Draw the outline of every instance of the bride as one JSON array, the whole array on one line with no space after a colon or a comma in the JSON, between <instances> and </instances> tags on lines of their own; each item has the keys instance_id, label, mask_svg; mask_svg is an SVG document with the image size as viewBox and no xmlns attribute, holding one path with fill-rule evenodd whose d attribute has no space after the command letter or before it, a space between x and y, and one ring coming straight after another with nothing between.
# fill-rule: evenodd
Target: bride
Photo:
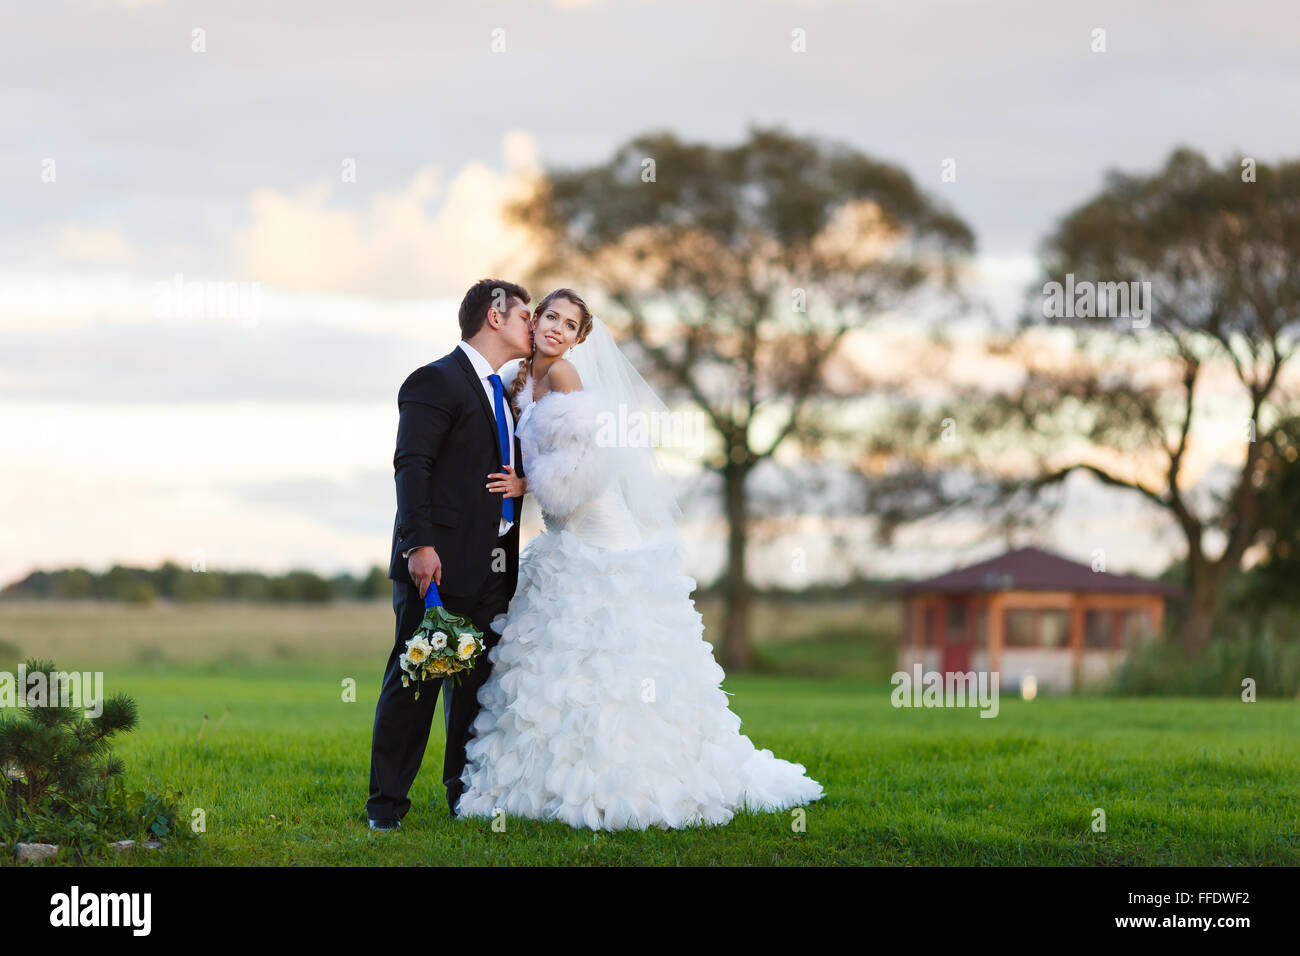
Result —
<instances>
[{"instance_id":1,"label":"bride","mask_svg":"<svg viewBox=\"0 0 1300 956\"><path fill-rule=\"evenodd\" d=\"M702 619L690 600L696 581L675 572L682 558L671 485L644 443L609 434L609 426L639 412L666 410L575 291L558 288L540 302L533 318L534 354L523 361L512 386L525 476L493 475L489 489L515 496L532 491L542 509L546 527L521 556L518 588L506 614L492 622L502 639L488 652L493 670L477 695L481 709L471 728L458 816L491 818L497 813L605 830L726 824L737 810L778 811L816 800L824 793L803 767L754 747L720 687L724 674L703 637Z\"/></svg>"}]
</instances>

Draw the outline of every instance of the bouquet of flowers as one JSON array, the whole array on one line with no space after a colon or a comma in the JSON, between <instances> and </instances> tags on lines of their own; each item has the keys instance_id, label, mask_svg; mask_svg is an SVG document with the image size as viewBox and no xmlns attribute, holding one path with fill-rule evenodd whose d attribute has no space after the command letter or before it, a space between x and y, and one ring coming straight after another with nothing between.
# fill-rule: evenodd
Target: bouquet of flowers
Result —
<instances>
[{"instance_id":1,"label":"bouquet of flowers","mask_svg":"<svg viewBox=\"0 0 1300 956\"><path fill-rule=\"evenodd\" d=\"M481 632L465 617L451 613L443 606L435 583L430 581L425 598L425 615L420 625L406 644L406 651L400 656L400 665L403 671L402 684L409 687L413 679L416 685L415 700L419 697L421 683L426 679L439 679L450 676L459 684L461 672L472 669L486 646Z\"/></svg>"}]
</instances>

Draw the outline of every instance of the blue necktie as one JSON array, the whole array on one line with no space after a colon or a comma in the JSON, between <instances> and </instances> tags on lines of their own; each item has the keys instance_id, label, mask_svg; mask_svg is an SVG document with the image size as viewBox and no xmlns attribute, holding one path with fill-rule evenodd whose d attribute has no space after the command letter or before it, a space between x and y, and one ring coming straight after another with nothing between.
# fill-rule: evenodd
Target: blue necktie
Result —
<instances>
[{"instance_id":1,"label":"blue necktie","mask_svg":"<svg viewBox=\"0 0 1300 956\"><path fill-rule=\"evenodd\" d=\"M509 438L505 418L506 413L503 398L503 387L501 378L497 374L492 374L487 377L492 384L494 392L494 406L503 473L505 468L510 462ZM514 518L513 498L503 497L502 514L506 521L513 522Z\"/></svg>"}]
</instances>

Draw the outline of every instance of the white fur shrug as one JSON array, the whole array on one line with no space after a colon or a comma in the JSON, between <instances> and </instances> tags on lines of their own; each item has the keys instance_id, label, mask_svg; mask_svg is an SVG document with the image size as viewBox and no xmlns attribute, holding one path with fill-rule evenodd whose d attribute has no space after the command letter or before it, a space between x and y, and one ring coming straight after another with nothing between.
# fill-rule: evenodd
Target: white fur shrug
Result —
<instances>
[{"instance_id":1,"label":"white fur shrug","mask_svg":"<svg viewBox=\"0 0 1300 956\"><path fill-rule=\"evenodd\" d=\"M528 487L545 513L563 517L568 515L605 489L613 477L609 449L598 444L599 406L590 393L582 389L571 392L550 392L533 406L530 417L519 433Z\"/></svg>"}]
</instances>

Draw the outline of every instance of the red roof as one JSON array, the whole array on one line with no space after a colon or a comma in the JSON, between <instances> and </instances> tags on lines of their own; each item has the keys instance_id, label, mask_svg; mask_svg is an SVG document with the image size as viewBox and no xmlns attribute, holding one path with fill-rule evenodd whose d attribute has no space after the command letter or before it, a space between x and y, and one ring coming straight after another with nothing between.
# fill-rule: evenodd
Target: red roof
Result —
<instances>
[{"instance_id":1,"label":"red roof","mask_svg":"<svg viewBox=\"0 0 1300 956\"><path fill-rule=\"evenodd\" d=\"M901 593L928 592L986 592L1006 590L1041 590L1104 593L1146 593L1177 596L1183 593L1177 586L1132 575L1093 571L1091 567L1038 548L1021 548L1009 551L997 557L934 577L907 583L900 588Z\"/></svg>"}]
</instances>

